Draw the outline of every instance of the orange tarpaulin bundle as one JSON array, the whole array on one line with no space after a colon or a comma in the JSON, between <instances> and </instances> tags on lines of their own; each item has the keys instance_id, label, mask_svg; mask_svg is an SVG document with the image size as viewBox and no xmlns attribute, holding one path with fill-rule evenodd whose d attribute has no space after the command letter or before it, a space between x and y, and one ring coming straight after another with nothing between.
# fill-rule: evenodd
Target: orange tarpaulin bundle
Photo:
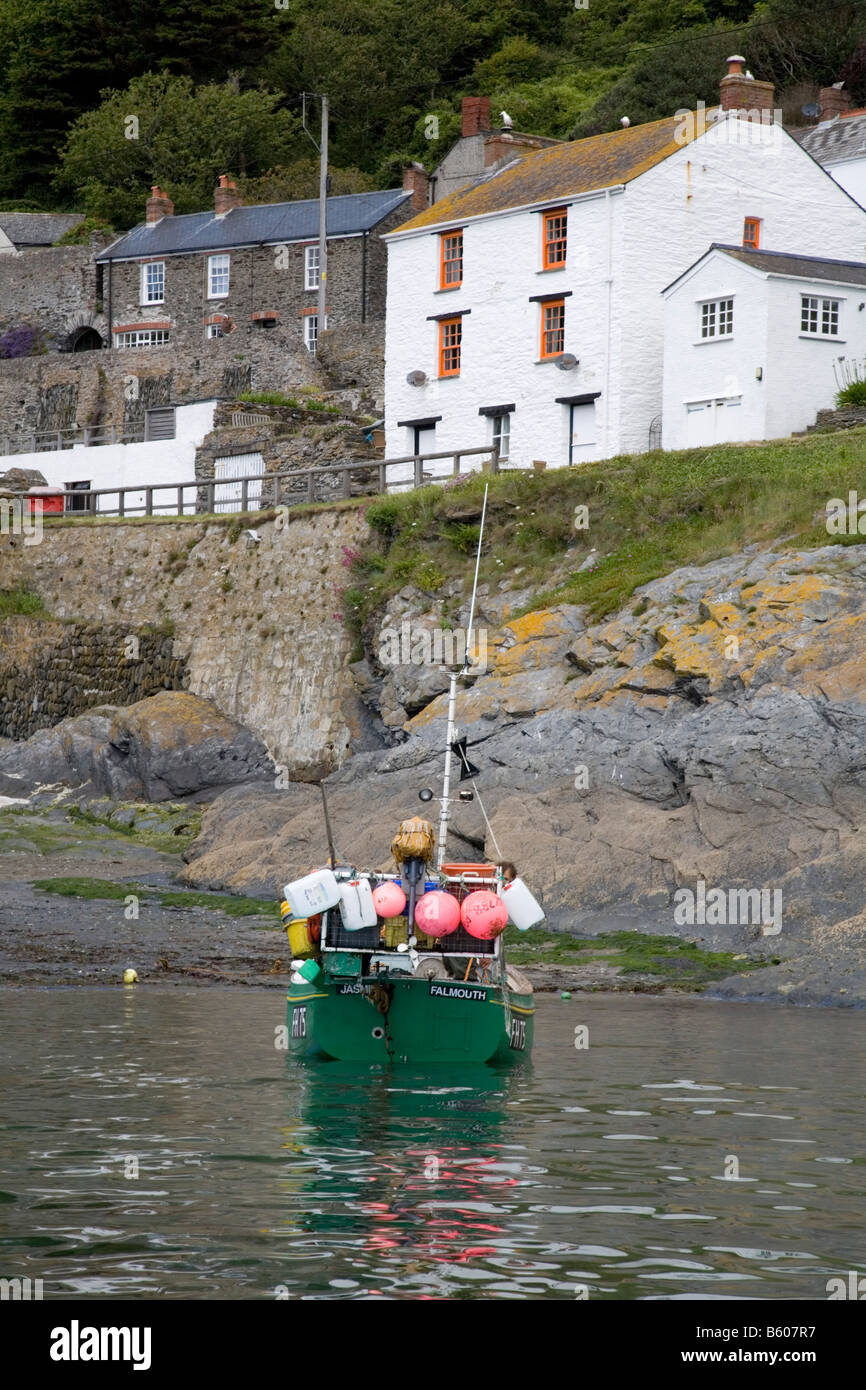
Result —
<instances>
[{"instance_id":1,"label":"orange tarpaulin bundle","mask_svg":"<svg viewBox=\"0 0 866 1390\"><path fill-rule=\"evenodd\" d=\"M429 863L433 855L435 840L433 828L429 821L419 817L415 817L402 821L391 845L391 851L399 867L409 858L417 858Z\"/></svg>"}]
</instances>

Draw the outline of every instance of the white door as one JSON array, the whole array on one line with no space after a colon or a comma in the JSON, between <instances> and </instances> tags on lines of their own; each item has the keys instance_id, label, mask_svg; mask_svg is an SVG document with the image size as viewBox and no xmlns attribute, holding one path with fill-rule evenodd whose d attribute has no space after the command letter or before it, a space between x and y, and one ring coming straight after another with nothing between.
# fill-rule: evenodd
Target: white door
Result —
<instances>
[{"instance_id":1,"label":"white door","mask_svg":"<svg viewBox=\"0 0 866 1390\"><path fill-rule=\"evenodd\" d=\"M251 475L262 474L264 470L263 457L260 452L227 456L215 459L215 496L214 511L219 512L241 511L242 505L242 485L240 481L234 481ZM261 496L261 479L248 482L247 506L250 511L259 508Z\"/></svg>"},{"instance_id":2,"label":"white door","mask_svg":"<svg viewBox=\"0 0 866 1390\"><path fill-rule=\"evenodd\" d=\"M686 405L686 447L690 448L713 443L714 439L714 402L710 400L696 402L691 402Z\"/></svg>"},{"instance_id":3,"label":"white door","mask_svg":"<svg viewBox=\"0 0 866 1390\"><path fill-rule=\"evenodd\" d=\"M741 439L742 399L740 395L686 403L686 447L698 447L717 443L732 442Z\"/></svg>"},{"instance_id":4,"label":"white door","mask_svg":"<svg viewBox=\"0 0 866 1390\"><path fill-rule=\"evenodd\" d=\"M570 430L569 463L580 463L596 459L597 442L595 401L580 405L570 406Z\"/></svg>"},{"instance_id":5,"label":"white door","mask_svg":"<svg viewBox=\"0 0 866 1390\"><path fill-rule=\"evenodd\" d=\"M715 442L735 442L742 438L741 421L743 416L742 405L742 397L736 396L716 401Z\"/></svg>"}]
</instances>

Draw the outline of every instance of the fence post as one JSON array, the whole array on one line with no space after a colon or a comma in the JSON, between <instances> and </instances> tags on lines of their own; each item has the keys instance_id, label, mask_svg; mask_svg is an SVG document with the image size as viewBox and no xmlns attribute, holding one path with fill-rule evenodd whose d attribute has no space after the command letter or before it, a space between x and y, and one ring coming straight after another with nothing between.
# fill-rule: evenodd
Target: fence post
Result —
<instances>
[{"instance_id":1,"label":"fence post","mask_svg":"<svg viewBox=\"0 0 866 1390\"><path fill-rule=\"evenodd\" d=\"M242 490L241 497L241 512L245 513L248 509L248 487L249 479L244 477L241 481Z\"/></svg>"},{"instance_id":2,"label":"fence post","mask_svg":"<svg viewBox=\"0 0 866 1390\"><path fill-rule=\"evenodd\" d=\"M307 469L307 500L311 503L315 501L314 482L314 475L312 469Z\"/></svg>"},{"instance_id":3,"label":"fence post","mask_svg":"<svg viewBox=\"0 0 866 1390\"><path fill-rule=\"evenodd\" d=\"M491 466L490 470L492 474L497 474L499 471L499 466L500 446L498 440L494 440L491 457Z\"/></svg>"},{"instance_id":4,"label":"fence post","mask_svg":"<svg viewBox=\"0 0 866 1390\"><path fill-rule=\"evenodd\" d=\"M458 476L460 471L460 462L463 455L459 452L455 452L453 460L453 476Z\"/></svg>"},{"instance_id":5,"label":"fence post","mask_svg":"<svg viewBox=\"0 0 866 1390\"><path fill-rule=\"evenodd\" d=\"M377 464L378 472L379 492L383 494L387 491L387 471L384 461Z\"/></svg>"},{"instance_id":6,"label":"fence post","mask_svg":"<svg viewBox=\"0 0 866 1390\"><path fill-rule=\"evenodd\" d=\"M32 433L30 437L31 443L30 452L37 452L36 435L35 433Z\"/></svg>"},{"instance_id":7,"label":"fence post","mask_svg":"<svg viewBox=\"0 0 866 1390\"><path fill-rule=\"evenodd\" d=\"M121 488L118 493L118 509L117 514L122 518L125 514L125 489Z\"/></svg>"},{"instance_id":8,"label":"fence post","mask_svg":"<svg viewBox=\"0 0 866 1390\"><path fill-rule=\"evenodd\" d=\"M350 497L350 467L343 467L343 477L341 493L343 500Z\"/></svg>"},{"instance_id":9,"label":"fence post","mask_svg":"<svg viewBox=\"0 0 866 1390\"><path fill-rule=\"evenodd\" d=\"M153 486L149 486L145 488L145 515L150 517L153 513Z\"/></svg>"},{"instance_id":10,"label":"fence post","mask_svg":"<svg viewBox=\"0 0 866 1390\"><path fill-rule=\"evenodd\" d=\"M414 477L413 486L420 488L423 484L423 458L419 455L415 455L413 460L414 470Z\"/></svg>"}]
</instances>

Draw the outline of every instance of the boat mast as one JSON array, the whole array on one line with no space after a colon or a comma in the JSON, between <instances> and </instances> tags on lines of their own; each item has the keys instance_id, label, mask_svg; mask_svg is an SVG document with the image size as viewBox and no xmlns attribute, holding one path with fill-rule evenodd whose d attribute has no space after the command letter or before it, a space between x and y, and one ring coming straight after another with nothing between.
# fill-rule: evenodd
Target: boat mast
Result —
<instances>
[{"instance_id":1,"label":"boat mast","mask_svg":"<svg viewBox=\"0 0 866 1390\"><path fill-rule=\"evenodd\" d=\"M452 669L450 674L447 728L437 859L437 869L441 871L445 860L447 829L449 817L449 802L452 744L455 739L455 718L458 675L464 675L470 662L471 641L485 518L489 484L485 484L469 619L462 670Z\"/></svg>"}]
</instances>

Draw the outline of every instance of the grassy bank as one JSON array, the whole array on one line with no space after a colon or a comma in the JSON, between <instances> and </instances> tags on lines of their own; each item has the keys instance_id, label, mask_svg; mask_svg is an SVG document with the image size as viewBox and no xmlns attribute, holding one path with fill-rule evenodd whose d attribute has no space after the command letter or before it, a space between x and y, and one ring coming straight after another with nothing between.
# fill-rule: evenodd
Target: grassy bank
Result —
<instances>
[{"instance_id":1,"label":"grassy bank","mask_svg":"<svg viewBox=\"0 0 866 1390\"><path fill-rule=\"evenodd\" d=\"M151 887L132 882L114 882L96 878L74 877L53 877L34 881L34 887L46 893L63 897L74 897L86 900L124 900L131 894L146 902L153 901L163 908L202 908L234 918L249 917L266 917L276 928L281 926L277 906L269 901L215 893L171 890Z\"/></svg>"},{"instance_id":2,"label":"grassy bank","mask_svg":"<svg viewBox=\"0 0 866 1390\"><path fill-rule=\"evenodd\" d=\"M435 597L453 576L467 576L477 538L484 484L491 484L480 578L494 588L517 574L518 587L535 589L532 608L559 601L586 604L595 619L623 607L636 588L683 565L707 562L756 542L766 544L788 537L797 545L815 546L831 542L822 521L826 502L859 487L866 494L866 429L751 445L731 445L670 453L659 451L539 474L517 471L492 477L476 474L462 482L378 498L365 507L373 538L358 556L346 556L351 581L343 596L347 619L357 631L403 585L413 584ZM578 529L581 507L586 507L587 527ZM596 552L590 567L579 571L592 550Z\"/></svg>"},{"instance_id":3,"label":"grassy bank","mask_svg":"<svg viewBox=\"0 0 866 1390\"><path fill-rule=\"evenodd\" d=\"M522 934L518 940L509 941L507 952L508 961L523 968L535 966L557 966L574 967L602 965L618 970L621 975L650 977L652 984L662 987L700 991L712 982L743 972L778 963L777 959L749 958L727 952L712 952L673 936L658 936L632 931L622 931L581 938L536 928Z\"/></svg>"}]
</instances>

